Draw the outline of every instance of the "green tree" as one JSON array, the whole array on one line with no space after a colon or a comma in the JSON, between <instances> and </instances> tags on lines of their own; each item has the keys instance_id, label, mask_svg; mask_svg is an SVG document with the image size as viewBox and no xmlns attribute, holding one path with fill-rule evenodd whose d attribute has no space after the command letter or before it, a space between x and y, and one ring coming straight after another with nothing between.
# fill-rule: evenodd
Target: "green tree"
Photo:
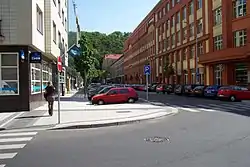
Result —
<instances>
[{"instance_id":1,"label":"green tree","mask_svg":"<svg viewBox=\"0 0 250 167\"><path fill-rule=\"evenodd\" d=\"M169 63L169 57L167 56L165 60L164 69L164 75L167 79L168 78L169 81L169 78L175 74L175 71L172 65L172 64Z\"/></svg>"},{"instance_id":2,"label":"green tree","mask_svg":"<svg viewBox=\"0 0 250 167\"><path fill-rule=\"evenodd\" d=\"M81 51L81 53L80 55L75 57L74 60L74 64L77 71L80 72L82 79L83 77L84 83L84 94L86 95L87 90L87 86L88 78L96 69L95 70L95 66L98 62L96 58L94 57L95 51L91 46L88 41L84 34L82 34L81 39L80 37L79 43Z\"/></svg>"}]
</instances>

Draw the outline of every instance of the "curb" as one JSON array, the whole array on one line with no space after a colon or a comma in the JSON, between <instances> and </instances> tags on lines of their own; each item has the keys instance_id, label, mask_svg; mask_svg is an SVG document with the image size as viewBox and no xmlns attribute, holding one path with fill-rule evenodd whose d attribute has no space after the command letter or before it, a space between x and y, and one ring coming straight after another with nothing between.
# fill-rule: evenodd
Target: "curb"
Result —
<instances>
[{"instance_id":1,"label":"curb","mask_svg":"<svg viewBox=\"0 0 250 167\"><path fill-rule=\"evenodd\" d=\"M51 128L46 129L49 130L54 130L71 129L83 129L94 128L105 127L116 126L128 124L137 123L149 120L157 119L162 117L169 116L176 114L177 113L173 111L171 112L167 112L157 115L159 116L155 116L148 118L140 119L130 120L118 121L106 123L102 123L88 124L82 124L68 125L65 124L65 127L62 123L62 125L57 125Z\"/></svg>"},{"instance_id":2,"label":"curb","mask_svg":"<svg viewBox=\"0 0 250 167\"><path fill-rule=\"evenodd\" d=\"M0 122L0 131L6 130L6 127L5 126L9 124L16 118L20 116L26 112L17 112L15 113L14 113L8 117L1 121Z\"/></svg>"}]
</instances>

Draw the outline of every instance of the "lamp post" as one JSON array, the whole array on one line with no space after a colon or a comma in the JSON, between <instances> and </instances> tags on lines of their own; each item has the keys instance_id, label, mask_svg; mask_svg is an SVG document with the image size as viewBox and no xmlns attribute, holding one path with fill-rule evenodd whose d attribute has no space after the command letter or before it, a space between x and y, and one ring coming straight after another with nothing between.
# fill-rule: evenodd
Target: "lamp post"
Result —
<instances>
[{"instance_id":1,"label":"lamp post","mask_svg":"<svg viewBox=\"0 0 250 167\"><path fill-rule=\"evenodd\" d=\"M195 36L195 65L196 67L195 72L196 84L200 83L199 82L199 75L200 77L199 73L198 60L198 36L197 29L196 27ZM187 22L186 21L182 22L187 24L187 26L189 26Z\"/></svg>"}]
</instances>

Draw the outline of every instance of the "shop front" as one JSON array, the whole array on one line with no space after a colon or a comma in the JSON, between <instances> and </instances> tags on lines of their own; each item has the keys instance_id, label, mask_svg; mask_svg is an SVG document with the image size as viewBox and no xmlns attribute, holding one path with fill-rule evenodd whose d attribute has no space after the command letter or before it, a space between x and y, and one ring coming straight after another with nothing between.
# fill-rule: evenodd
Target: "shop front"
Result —
<instances>
[{"instance_id":1,"label":"shop front","mask_svg":"<svg viewBox=\"0 0 250 167\"><path fill-rule=\"evenodd\" d=\"M43 96L44 89L48 81L52 81L53 74L52 69L53 63L47 58L39 52L39 51L27 46L0 46L0 94L0 112L10 112L29 111L45 103ZM30 64L30 53L36 53L40 53L34 58L38 63L34 61Z\"/></svg>"}]
</instances>

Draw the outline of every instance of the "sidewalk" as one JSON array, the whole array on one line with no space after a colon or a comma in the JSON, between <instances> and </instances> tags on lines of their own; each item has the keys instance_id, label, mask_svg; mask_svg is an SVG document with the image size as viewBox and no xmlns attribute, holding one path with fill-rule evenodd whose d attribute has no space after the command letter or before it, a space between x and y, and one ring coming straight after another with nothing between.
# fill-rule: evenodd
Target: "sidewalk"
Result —
<instances>
[{"instance_id":1,"label":"sidewalk","mask_svg":"<svg viewBox=\"0 0 250 167\"><path fill-rule=\"evenodd\" d=\"M28 113L31 113L32 111L30 112L10 112L0 113L0 130L4 130L6 126L7 125L13 121L17 118L22 115L24 115ZM75 90L72 91L64 96L61 97L62 99L67 98L69 98L75 95L76 93L77 95L77 91Z\"/></svg>"},{"instance_id":2,"label":"sidewalk","mask_svg":"<svg viewBox=\"0 0 250 167\"><path fill-rule=\"evenodd\" d=\"M107 126L116 125L135 122L162 117L171 114L176 113L176 110L165 106L158 106L154 105L144 102L138 102L134 104L120 104L102 105L100 106L96 105L92 105L87 101L83 98L75 98L77 94L69 98L61 101L60 106L61 110L60 111L60 124L58 124L58 112L57 110L58 106L56 101L54 107L54 116L50 117L47 112L38 119L33 125L34 127L41 126L53 126L52 130L53 129L74 128L85 128ZM47 111L47 104L36 109L35 111Z\"/></svg>"}]
</instances>

